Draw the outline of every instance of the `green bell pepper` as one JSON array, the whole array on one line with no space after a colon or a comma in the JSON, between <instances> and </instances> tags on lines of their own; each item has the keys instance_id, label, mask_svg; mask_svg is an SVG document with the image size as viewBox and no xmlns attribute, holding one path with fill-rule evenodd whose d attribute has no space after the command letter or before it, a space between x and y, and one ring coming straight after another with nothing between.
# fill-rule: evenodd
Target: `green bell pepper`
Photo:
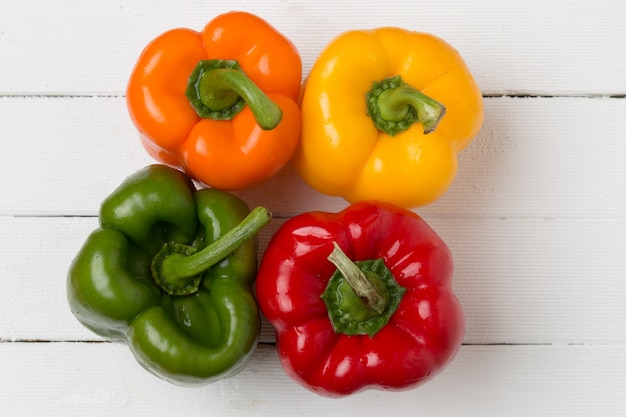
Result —
<instances>
[{"instance_id":1,"label":"green bell pepper","mask_svg":"<svg viewBox=\"0 0 626 417\"><path fill-rule=\"evenodd\" d=\"M260 331L260 316L252 288L257 272L257 255L256 234L271 220L271 214L262 206L251 211L244 201L233 195L216 189L196 190L191 180L180 171L161 165L151 165L128 177L101 205L99 216L100 227L91 233L71 264L67 280L67 296L71 310L80 323L97 334L109 340L128 344L139 363L155 375L176 384L209 383L238 373L247 363L255 349Z\"/></svg>"}]
</instances>

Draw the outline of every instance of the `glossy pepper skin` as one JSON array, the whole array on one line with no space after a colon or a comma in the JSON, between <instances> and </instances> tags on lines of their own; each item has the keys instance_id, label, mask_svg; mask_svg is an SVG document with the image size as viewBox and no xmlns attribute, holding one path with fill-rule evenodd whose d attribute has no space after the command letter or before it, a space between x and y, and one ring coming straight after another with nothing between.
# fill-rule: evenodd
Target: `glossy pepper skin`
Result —
<instances>
[{"instance_id":1,"label":"glossy pepper skin","mask_svg":"<svg viewBox=\"0 0 626 417\"><path fill-rule=\"evenodd\" d=\"M230 190L252 187L276 174L290 159L300 138L301 116L297 100L300 93L302 74L301 58L295 46L266 21L253 14L235 11L216 16L199 32L184 28L170 30L157 37L145 47L131 73L126 92L127 107L132 121L138 130L144 146L150 155L158 161L181 169L194 179L215 188Z\"/></svg>"},{"instance_id":2,"label":"glossy pepper skin","mask_svg":"<svg viewBox=\"0 0 626 417\"><path fill-rule=\"evenodd\" d=\"M292 218L282 225L271 240L262 260L257 279L257 297L261 310L275 329L280 360L287 374L307 388L323 396L340 397L370 388L398 390L414 387L432 378L452 360L461 345L465 327L462 309L451 287L453 264L449 249L437 234L414 212L386 203L365 201L355 203L338 213L316 212L305 213ZM362 270L385 301L376 309L370 305L370 294L356 291L346 284L350 269L330 261L335 255L335 243L348 259Z\"/></svg>"},{"instance_id":3,"label":"glossy pepper skin","mask_svg":"<svg viewBox=\"0 0 626 417\"><path fill-rule=\"evenodd\" d=\"M389 202L407 208L414 208L434 202L450 187L457 170L457 154L469 144L478 133L483 121L482 94L459 53L443 40L429 34L413 32L398 28L379 28L372 30L357 30L344 33L333 40L321 53L314 64L306 81L302 103L303 130L301 142L294 156L296 168L305 181L315 189L326 194L343 197L350 202L372 199Z\"/></svg>"},{"instance_id":4,"label":"glossy pepper skin","mask_svg":"<svg viewBox=\"0 0 626 417\"><path fill-rule=\"evenodd\" d=\"M213 189L196 190L189 178L179 171L163 165L152 165L130 176L102 203L99 216L100 226L90 234L71 264L67 280L67 297L71 310L80 323L104 338L129 345L138 362L152 373L175 384L204 384L236 374L243 368L255 350L260 330L260 316L252 290L257 268L255 233L269 221L269 213L261 207L251 212L242 200L226 192Z\"/></svg>"}]
</instances>

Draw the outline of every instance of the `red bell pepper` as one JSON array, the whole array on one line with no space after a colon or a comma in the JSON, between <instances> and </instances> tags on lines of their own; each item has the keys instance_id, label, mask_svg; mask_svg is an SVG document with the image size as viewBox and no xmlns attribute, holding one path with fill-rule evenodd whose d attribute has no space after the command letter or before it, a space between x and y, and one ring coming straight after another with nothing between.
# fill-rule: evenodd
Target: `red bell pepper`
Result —
<instances>
[{"instance_id":1,"label":"red bell pepper","mask_svg":"<svg viewBox=\"0 0 626 417\"><path fill-rule=\"evenodd\" d=\"M259 306L275 330L280 361L286 373L304 386L321 395L333 397L343 396L369 388L396 390L414 387L432 378L452 360L461 345L465 329L464 317L460 304L451 287L453 263L450 251L444 242L424 220L413 212L390 204L375 202L357 202L339 213L311 212L295 216L282 225L270 241L262 259L256 283Z\"/></svg>"}]
</instances>

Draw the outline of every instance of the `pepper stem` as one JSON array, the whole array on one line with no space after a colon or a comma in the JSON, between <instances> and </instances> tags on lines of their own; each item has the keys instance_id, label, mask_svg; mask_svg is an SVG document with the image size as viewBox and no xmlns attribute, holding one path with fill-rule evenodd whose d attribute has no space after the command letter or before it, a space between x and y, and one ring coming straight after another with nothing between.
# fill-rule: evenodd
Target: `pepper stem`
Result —
<instances>
[{"instance_id":1,"label":"pepper stem","mask_svg":"<svg viewBox=\"0 0 626 417\"><path fill-rule=\"evenodd\" d=\"M154 258L151 265L153 276L157 284L166 292L171 295L186 295L194 293L198 290L202 273L228 256L237 248L257 234L271 219L271 214L266 207L257 207L239 224L201 250L185 245L174 243L166 243Z\"/></svg>"},{"instance_id":2,"label":"pepper stem","mask_svg":"<svg viewBox=\"0 0 626 417\"><path fill-rule=\"evenodd\" d=\"M325 303L333 329L337 334L356 335L368 335L372 337L385 326L396 311L407 289L398 284L391 271L385 264L383 258L355 261L350 260L335 242L334 249L327 259L338 268L330 278L324 291L320 296Z\"/></svg>"},{"instance_id":3,"label":"pepper stem","mask_svg":"<svg viewBox=\"0 0 626 417\"><path fill-rule=\"evenodd\" d=\"M383 297L372 282L358 266L344 253L336 242L333 242L334 248L327 259L334 264L345 278L349 285L355 293L357 295L366 301L367 307L379 314L384 311L387 303L385 297Z\"/></svg>"},{"instance_id":4,"label":"pepper stem","mask_svg":"<svg viewBox=\"0 0 626 417\"><path fill-rule=\"evenodd\" d=\"M400 76L396 76L374 83L372 89L366 94L368 113L378 129L392 136L407 129L416 122L421 122L424 134L433 132L447 111L444 105L403 82Z\"/></svg>"},{"instance_id":5,"label":"pepper stem","mask_svg":"<svg viewBox=\"0 0 626 417\"><path fill-rule=\"evenodd\" d=\"M258 124L264 130L270 130L275 128L280 122L282 118L282 110L255 84L245 74L237 62L228 60L205 60L199 62L189 78L186 95L198 115L203 118L208 118L216 120L230 120L248 105Z\"/></svg>"}]
</instances>

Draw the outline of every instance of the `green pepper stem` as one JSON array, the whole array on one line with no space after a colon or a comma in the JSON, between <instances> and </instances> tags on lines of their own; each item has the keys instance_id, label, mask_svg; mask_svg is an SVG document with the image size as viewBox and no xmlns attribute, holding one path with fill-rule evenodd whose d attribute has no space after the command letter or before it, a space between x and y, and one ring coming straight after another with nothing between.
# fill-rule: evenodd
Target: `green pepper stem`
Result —
<instances>
[{"instance_id":1,"label":"green pepper stem","mask_svg":"<svg viewBox=\"0 0 626 417\"><path fill-rule=\"evenodd\" d=\"M170 295L187 295L197 291L201 280L201 274L225 258L241 245L253 237L265 226L271 221L271 214L266 207L257 207L239 224L201 250L197 251L190 246L167 242L153 260L152 265L153 276L158 285Z\"/></svg>"},{"instance_id":2,"label":"green pepper stem","mask_svg":"<svg viewBox=\"0 0 626 417\"><path fill-rule=\"evenodd\" d=\"M344 253L336 242L333 242L334 248L327 259L334 264L344 277L352 290L360 297L366 301L366 306L379 314L385 310L387 302L385 297L381 295L374 285L361 269Z\"/></svg>"},{"instance_id":3,"label":"green pepper stem","mask_svg":"<svg viewBox=\"0 0 626 417\"><path fill-rule=\"evenodd\" d=\"M186 94L192 105L200 117L209 118L217 120L230 120L246 105L250 108L258 125L265 130L274 129L280 122L282 118L282 111L279 106L270 99L253 81L248 78L235 61L207 60L199 63L190 76Z\"/></svg>"}]
</instances>

